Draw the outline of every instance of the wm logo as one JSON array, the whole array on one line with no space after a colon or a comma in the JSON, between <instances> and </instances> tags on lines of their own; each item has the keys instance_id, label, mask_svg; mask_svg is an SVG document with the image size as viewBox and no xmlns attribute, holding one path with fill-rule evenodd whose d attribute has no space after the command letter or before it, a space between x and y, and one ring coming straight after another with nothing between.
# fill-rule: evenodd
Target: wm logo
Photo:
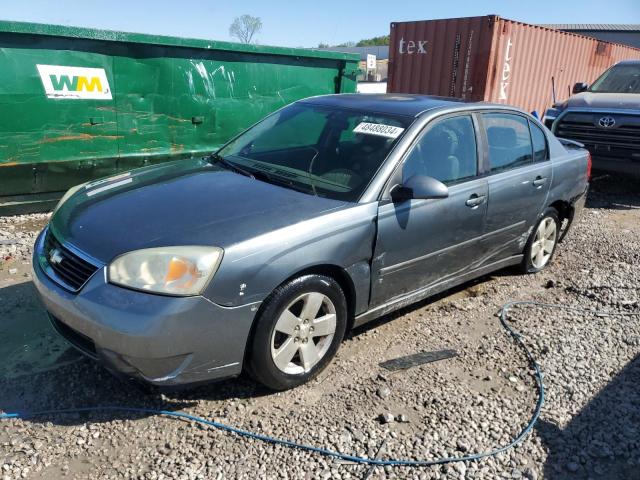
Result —
<instances>
[{"instance_id":1,"label":"wm logo","mask_svg":"<svg viewBox=\"0 0 640 480\"><path fill-rule=\"evenodd\" d=\"M71 67L67 66L47 65L37 65L41 80L48 98L85 99L110 100L112 97L108 81L105 70L101 68Z\"/></svg>"},{"instance_id":2,"label":"wm logo","mask_svg":"<svg viewBox=\"0 0 640 480\"><path fill-rule=\"evenodd\" d=\"M55 75L49 75L54 90L59 92L64 90L71 91L83 91L94 92L92 91L102 92L102 86L99 77L93 77L89 78L84 76L76 76L70 77L66 75L57 76Z\"/></svg>"}]
</instances>

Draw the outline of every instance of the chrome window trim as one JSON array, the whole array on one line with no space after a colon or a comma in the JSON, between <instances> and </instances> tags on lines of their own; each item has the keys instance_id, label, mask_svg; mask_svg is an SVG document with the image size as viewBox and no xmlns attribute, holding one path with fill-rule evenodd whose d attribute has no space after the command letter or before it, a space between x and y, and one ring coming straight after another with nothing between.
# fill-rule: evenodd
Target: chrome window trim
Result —
<instances>
[{"instance_id":1,"label":"chrome window trim","mask_svg":"<svg viewBox=\"0 0 640 480\"><path fill-rule=\"evenodd\" d=\"M385 200L387 191L390 188L388 184L398 166L402 161L405 154L428 123L442 116L456 113L469 114L496 111L510 113L523 116L527 119L533 118L530 114L516 107L492 104L462 103L456 106L443 106L424 111L416 115L416 119L410 126L401 140L390 153L385 161L361 196L359 203L367 203L375 201Z\"/></svg>"}]
</instances>

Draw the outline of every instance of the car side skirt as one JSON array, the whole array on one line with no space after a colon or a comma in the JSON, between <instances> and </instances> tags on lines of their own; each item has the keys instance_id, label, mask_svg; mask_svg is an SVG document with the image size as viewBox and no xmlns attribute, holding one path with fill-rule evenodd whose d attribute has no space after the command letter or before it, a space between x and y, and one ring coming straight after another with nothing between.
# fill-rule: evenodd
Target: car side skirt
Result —
<instances>
[{"instance_id":1,"label":"car side skirt","mask_svg":"<svg viewBox=\"0 0 640 480\"><path fill-rule=\"evenodd\" d=\"M380 317L386 314L417 302L474 279L500 269L515 265L522 263L523 255L520 254L497 261L469 271L461 275L419 289L396 298L382 305L375 307L355 317L354 328Z\"/></svg>"}]
</instances>

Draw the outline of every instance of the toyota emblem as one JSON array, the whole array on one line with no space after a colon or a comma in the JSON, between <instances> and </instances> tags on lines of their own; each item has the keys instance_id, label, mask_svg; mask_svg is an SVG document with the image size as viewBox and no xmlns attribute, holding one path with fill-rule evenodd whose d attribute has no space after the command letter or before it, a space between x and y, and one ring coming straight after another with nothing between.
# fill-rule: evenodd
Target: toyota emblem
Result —
<instances>
[{"instance_id":1,"label":"toyota emblem","mask_svg":"<svg viewBox=\"0 0 640 480\"><path fill-rule=\"evenodd\" d=\"M599 125L604 128L609 128L614 126L616 122L614 118L610 116L604 116L599 119Z\"/></svg>"}]
</instances>

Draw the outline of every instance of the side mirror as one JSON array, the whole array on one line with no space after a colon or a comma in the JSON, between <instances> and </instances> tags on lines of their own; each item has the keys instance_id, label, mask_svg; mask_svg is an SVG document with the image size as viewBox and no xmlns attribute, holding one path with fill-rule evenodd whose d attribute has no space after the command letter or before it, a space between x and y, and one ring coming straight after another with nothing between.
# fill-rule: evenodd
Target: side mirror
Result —
<instances>
[{"instance_id":1,"label":"side mirror","mask_svg":"<svg viewBox=\"0 0 640 480\"><path fill-rule=\"evenodd\" d=\"M391 191L391 197L394 202L404 201L411 199L429 199L446 198L450 195L447 186L435 178L424 175L413 175L402 184L394 186Z\"/></svg>"},{"instance_id":2,"label":"side mirror","mask_svg":"<svg viewBox=\"0 0 640 480\"><path fill-rule=\"evenodd\" d=\"M587 83L581 82L579 82L574 84L572 91L573 94L577 94L586 91L589 87Z\"/></svg>"}]
</instances>

